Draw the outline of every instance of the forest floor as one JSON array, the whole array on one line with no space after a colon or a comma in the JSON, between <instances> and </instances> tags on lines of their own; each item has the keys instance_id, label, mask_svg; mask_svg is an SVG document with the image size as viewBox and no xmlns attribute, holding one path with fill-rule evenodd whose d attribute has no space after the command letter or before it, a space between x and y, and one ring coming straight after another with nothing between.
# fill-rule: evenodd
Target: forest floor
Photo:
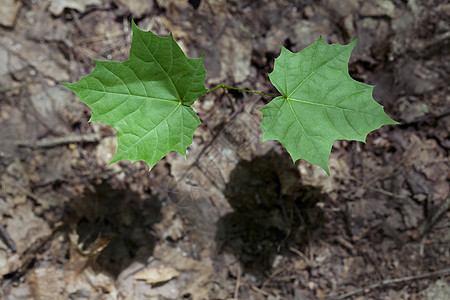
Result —
<instances>
[{"instance_id":1,"label":"forest floor","mask_svg":"<svg viewBox=\"0 0 450 300\"><path fill-rule=\"evenodd\" d=\"M133 0L2 0L0 11L0 299L434 299L448 299L450 292L450 92L450 5L448 1L426 0L321 0L241 0ZM329 161L331 176L302 160L293 164L283 147L272 141L261 143L261 107L271 100L258 95L218 90L199 99L193 107L202 121L185 160L177 153L170 153L151 170L142 162L121 161L108 166L116 148L115 129L97 122L88 123L92 111L58 82L74 82L93 71L93 59L126 61L131 41L131 18L141 28L166 37L170 32L191 59L205 55L208 89L220 83L271 93L276 92L267 76L280 52L280 44L297 53L321 36L325 42L346 44L359 37L348 67L354 79L376 86L373 96L400 125L383 127L369 134L367 143L336 141Z\"/></svg>"}]
</instances>

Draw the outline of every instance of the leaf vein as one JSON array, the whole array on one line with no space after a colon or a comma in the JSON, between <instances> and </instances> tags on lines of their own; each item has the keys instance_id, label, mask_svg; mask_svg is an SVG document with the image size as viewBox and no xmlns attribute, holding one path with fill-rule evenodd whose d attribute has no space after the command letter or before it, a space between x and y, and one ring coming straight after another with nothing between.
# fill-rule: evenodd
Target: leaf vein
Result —
<instances>
[{"instance_id":1,"label":"leaf vein","mask_svg":"<svg viewBox=\"0 0 450 300\"><path fill-rule=\"evenodd\" d=\"M135 142L128 146L129 149L139 143L147 137L148 135L156 130L156 134L158 135L158 133L157 129L162 123L167 122L167 120L173 113L177 111L177 110L181 105L182 104L178 104L167 116L166 118L162 120L157 124L150 130L145 134L136 142ZM124 152L128 152L130 151L126 151ZM159 144L157 143L156 143L157 145ZM168 138L167 141L169 140Z\"/></svg>"},{"instance_id":2,"label":"leaf vein","mask_svg":"<svg viewBox=\"0 0 450 300\"><path fill-rule=\"evenodd\" d=\"M345 50L345 48L343 48L339 53L332 57L324 63L314 70L298 84L296 88L290 93L288 97L290 97L298 90L300 86L302 86L304 82L305 82L312 76L318 72L321 68L329 63L335 59L342 54ZM311 60L312 62L314 59L314 58L316 51L314 51L313 54L313 56ZM318 47L317 45L316 48Z\"/></svg>"},{"instance_id":3,"label":"leaf vein","mask_svg":"<svg viewBox=\"0 0 450 300\"><path fill-rule=\"evenodd\" d=\"M175 84L169 74L162 66L159 61L158 61L150 50L149 45L151 39L148 39L148 42L145 42L141 36L140 34L138 35L137 35L141 41L146 47L148 52L153 60L160 68L164 73L169 80L176 92L177 92L178 96L180 96Z\"/></svg>"},{"instance_id":4,"label":"leaf vein","mask_svg":"<svg viewBox=\"0 0 450 300\"><path fill-rule=\"evenodd\" d=\"M310 136L307 133L302 122L300 120L294 110L291 103L287 101L292 113L294 116L297 122L300 126L305 134L305 135L309 140L310 142L314 147L317 152L317 148L312 141Z\"/></svg>"}]
</instances>

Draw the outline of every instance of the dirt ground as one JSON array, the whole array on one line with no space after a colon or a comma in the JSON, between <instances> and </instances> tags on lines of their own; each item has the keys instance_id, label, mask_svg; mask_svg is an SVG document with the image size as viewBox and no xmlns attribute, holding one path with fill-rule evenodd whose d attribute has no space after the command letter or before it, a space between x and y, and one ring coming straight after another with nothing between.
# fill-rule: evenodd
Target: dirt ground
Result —
<instances>
[{"instance_id":1,"label":"dirt ground","mask_svg":"<svg viewBox=\"0 0 450 300\"><path fill-rule=\"evenodd\" d=\"M438 300L450 298L450 116L450 5L448 1L428 0L257 0L135 0L0 0L0 268L1 288L0 299L418 299ZM277 142L261 142L261 107L271 99L251 94L218 91L200 98L193 107L202 120L185 160L178 153L170 153L149 172L146 164L123 161L107 166L116 149L115 129L96 122L88 123L91 110L58 82L74 82L93 71L93 59L126 61L131 41L131 18L142 28L166 37L170 31L191 59L206 54L207 88L221 83L264 92L276 92L267 78L282 44L292 51L299 51L321 36L326 42L346 44L360 37L349 64L350 73L356 80L375 85L374 98L385 107L386 113L402 125L382 127L368 136L367 143L336 141L329 161L331 176L302 160L293 165L285 150Z\"/></svg>"}]
</instances>

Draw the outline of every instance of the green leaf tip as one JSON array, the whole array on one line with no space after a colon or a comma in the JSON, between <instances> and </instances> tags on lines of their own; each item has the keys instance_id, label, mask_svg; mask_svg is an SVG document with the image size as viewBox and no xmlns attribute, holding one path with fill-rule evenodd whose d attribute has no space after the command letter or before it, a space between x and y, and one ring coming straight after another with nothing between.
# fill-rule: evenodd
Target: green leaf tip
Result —
<instances>
[{"instance_id":1,"label":"green leaf tip","mask_svg":"<svg viewBox=\"0 0 450 300\"><path fill-rule=\"evenodd\" d=\"M275 59L274 70L269 74L269 78L272 83L283 96L277 97L261 109L263 116L261 127L263 132L263 141L272 140L277 140L287 149L293 160L303 159L322 168L329 175L328 161L334 140L355 140L364 142L368 134L384 125L398 124L386 115L382 106L377 103L372 97L374 87L357 81L350 77L348 70L348 63L352 51L356 44L357 39L346 45L334 44L330 45L326 43L320 37L316 42L297 53L282 49L280 56Z\"/></svg>"},{"instance_id":2,"label":"green leaf tip","mask_svg":"<svg viewBox=\"0 0 450 300\"><path fill-rule=\"evenodd\" d=\"M167 37L160 37L152 32L140 30L133 20L132 25L133 37L130 52L129 59L123 62L105 61L95 61L95 68L91 73L75 83L61 83L66 87L73 91L83 103L87 104L92 110L91 121L98 121L112 126L117 130L118 146L116 154L109 164L122 160L139 161L144 161L148 164L150 169L170 151L177 151L185 158L187 147L192 143L194 131L201 123L191 106L195 101L207 91L205 87L206 70L203 63L204 57L193 59L188 59L171 34Z\"/></svg>"}]
</instances>

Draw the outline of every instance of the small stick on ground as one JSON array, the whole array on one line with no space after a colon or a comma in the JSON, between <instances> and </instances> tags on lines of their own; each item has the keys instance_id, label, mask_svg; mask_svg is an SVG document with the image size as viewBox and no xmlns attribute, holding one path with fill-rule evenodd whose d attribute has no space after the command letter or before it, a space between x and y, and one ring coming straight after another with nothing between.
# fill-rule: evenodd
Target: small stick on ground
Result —
<instances>
[{"instance_id":1,"label":"small stick on ground","mask_svg":"<svg viewBox=\"0 0 450 300\"><path fill-rule=\"evenodd\" d=\"M9 235L8 233L1 223L0 224L0 238L13 252L17 252L17 248L15 243Z\"/></svg>"},{"instance_id":2,"label":"small stick on ground","mask_svg":"<svg viewBox=\"0 0 450 300\"><path fill-rule=\"evenodd\" d=\"M264 290L268 284L269 284L271 280L277 276L277 275L286 270L286 268L280 268L276 270L263 282L263 283L261 287L262 290Z\"/></svg>"},{"instance_id":3,"label":"small stick on ground","mask_svg":"<svg viewBox=\"0 0 450 300\"><path fill-rule=\"evenodd\" d=\"M236 284L235 286L233 298L236 299L238 299L240 283L241 281L241 268L239 262L237 268L237 275Z\"/></svg>"},{"instance_id":4,"label":"small stick on ground","mask_svg":"<svg viewBox=\"0 0 450 300\"><path fill-rule=\"evenodd\" d=\"M426 233L430 231L447 211L450 210L450 198L446 198L432 216L429 216L426 220L419 228L419 230L422 236L425 236Z\"/></svg>"},{"instance_id":5,"label":"small stick on ground","mask_svg":"<svg viewBox=\"0 0 450 300\"><path fill-rule=\"evenodd\" d=\"M343 294L339 296L326 298L326 300L336 300L343 299L362 293L367 293L371 290L384 286L396 283L400 283L414 280L426 278L436 276L442 276L450 274L450 268L437 271L423 274L398 278L390 279L383 280L371 285L366 286L347 293Z\"/></svg>"},{"instance_id":6,"label":"small stick on ground","mask_svg":"<svg viewBox=\"0 0 450 300\"><path fill-rule=\"evenodd\" d=\"M314 263L304 254L299 250L293 247L289 247L289 250L300 256L308 265L310 267L314 267Z\"/></svg>"},{"instance_id":7,"label":"small stick on ground","mask_svg":"<svg viewBox=\"0 0 450 300\"><path fill-rule=\"evenodd\" d=\"M36 141L24 140L20 141L16 141L16 145L34 148L49 148L65 144L87 142L89 143L98 142L101 140L101 136L97 134L88 134L84 135L78 135L68 136L49 138L44 138Z\"/></svg>"},{"instance_id":8,"label":"small stick on ground","mask_svg":"<svg viewBox=\"0 0 450 300\"><path fill-rule=\"evenodd\" d=\"M273 296L272 294L261 289L257 287L253 284L251 284L250 287L252 289L256 292L264 296Z\"/></svg>"}]
</instances>

